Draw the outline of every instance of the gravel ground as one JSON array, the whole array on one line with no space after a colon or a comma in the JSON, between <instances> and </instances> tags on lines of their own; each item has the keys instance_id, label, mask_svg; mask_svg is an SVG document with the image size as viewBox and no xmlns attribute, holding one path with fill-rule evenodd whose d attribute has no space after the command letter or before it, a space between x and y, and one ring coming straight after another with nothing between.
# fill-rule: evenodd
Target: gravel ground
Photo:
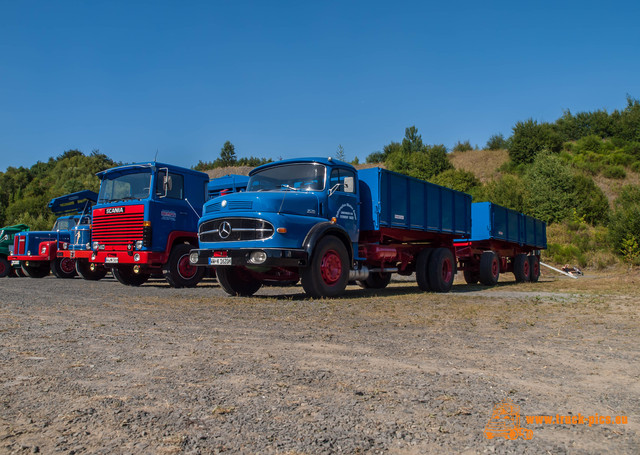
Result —
<instances>
[{"instance_id":1,"label":"gravel ground","mask_svg":"<svg viewBox=\"0 0 640 455\"><path fill-rule=\"evenodd\" d=\"M321 453L640 453L640 376L637 284L612 279L579 281L545 278L540 283L517 285L505 281L492 290L456 282L452 293L441 295L420 293L414 282L393 282L386 290L366 291L351 285L343 299L306 300L300 286L262 288L254 298L228 298L212 279L193 289L171 289L162 281L151 281L139 288L126 287L108 278L98 282L46 278L0 279L0 453L137 454L282 453L286 454ZM628 425L523 425L534 432L531 440L486 439L483 433L494 405L507 398L521 406L522 415L626 415Z\"/></svg>"}]
</instances>

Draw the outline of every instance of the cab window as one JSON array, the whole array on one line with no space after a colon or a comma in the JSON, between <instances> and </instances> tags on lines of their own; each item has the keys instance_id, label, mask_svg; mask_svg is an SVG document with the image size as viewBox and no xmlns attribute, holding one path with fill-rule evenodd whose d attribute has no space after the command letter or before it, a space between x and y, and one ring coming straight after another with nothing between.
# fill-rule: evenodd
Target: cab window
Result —
<instances>
[{"instance_id":1,"label":"cab window","mask_svg":"<svg viewBox=\"0 0 640 455\"><path fill-rule=\"evenodd\" d=\"M184 199L184 179L182 175L173 173L169 173L167 180L167 188L166 197L173 199ZM165 196L164 181L165 174L166 173L162 172L157 175L156 182L156 194L161 197Z\"/></svg>"},{"instance_id":2,"label":"cab window","mask_svg":"<svg viewBox=\"0 0 640 455\"><path fill-rule=\"evenodd\" d=\"M338 168L334 168L331 173L330 177L330 181L329 188L333 188L338 184L336 191L340 192L353 193L355 192L355 175L353 172L346 169Z\"/></svg>"}]
</instances>

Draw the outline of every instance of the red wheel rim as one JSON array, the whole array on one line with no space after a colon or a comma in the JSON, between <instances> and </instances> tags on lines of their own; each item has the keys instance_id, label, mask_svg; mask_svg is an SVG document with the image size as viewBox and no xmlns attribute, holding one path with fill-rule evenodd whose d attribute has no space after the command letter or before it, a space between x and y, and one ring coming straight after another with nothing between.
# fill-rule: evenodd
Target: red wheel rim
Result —
<instances>
[{"instance_id":1,"label":"red wheel rim","mask_svg":"<svg viewBox=\"0 0 640 455\"><path fill-rule=\"evenodd\" d=\"M191 265L188 255L183 255L178 262L177 269L180 276L185 279L190 279L195 275L197 270L195 266Z\"/></svg>"},{"instance_id":2,"label":"red wheel rim","mask_svg":"<svg viewBox=\"0 0 640 455\"><path fill-rule=\"evenodd\" d=\"M323 281L328 285L332 285L339 281L342 274L342 262L338 253L334 250L330 250L325 253L322 259L321 266L321 273Z\"/></svg>"},{"instance_id":3,"label":"red wheel rim","mask_svg":"<svg viewBox=\"0 0 640 455\"><path fill-rule=\"evenodd\" d=\"M529 276L530 269L529 264L528 258L526 256L525 259L523 266L523 272L525 276Z\"/></svg>"},{"instance_id":4,"label":"red wheel rim","mask_svg":"<svg viewBox=\"0 0 640 455\"><path fill-rule=\"evenodd\" d=\"M534 260L534 262L532 270L533 275L537 277L539 274L539 264L538 260Z\"/></svg>"},{"instance_id":5,"label":"red wheel rim","mask_svg":"<svg viewBox=\"0 0 640 455\"><path fill-rule=\"evenodd\" d=\"M499 273L499 263L497 258L494 258L492 262L491 268L492 274L493 277L497 277Z\"/></svg>"},{"instance_id":6,"label":"red wheel rim","mask_svg":"<svg viewBox=\"0 0 640 455\"><path fill-rule=\"evenodd\" d=\"M60 267L63 272L67 274L72 273L75 271L75 262L73 259L67 258L63 258L60 263Z\"/></svg>"},{"instance_id":7,"label":"red wheel rim","mask_svg":"<svg viewBox=\"0 0 640 455\"><path fill-rule=\"evenodd\" d=\"M447 258L443 261L442 266L442 278L445 283L447 283L452 280L452 265L451 261Z\"/></svg>"}]
</instances>

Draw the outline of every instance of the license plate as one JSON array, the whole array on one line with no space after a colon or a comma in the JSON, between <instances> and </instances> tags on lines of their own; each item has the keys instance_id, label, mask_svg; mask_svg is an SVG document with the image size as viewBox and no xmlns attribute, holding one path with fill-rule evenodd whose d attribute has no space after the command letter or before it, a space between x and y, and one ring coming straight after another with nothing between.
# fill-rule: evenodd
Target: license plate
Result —
<instances>
[{"instance_id":1,"label":"license plate","mask_svg":"<svg viewBox=\"0 0 640 455\"><path fill-rule=\"evenodd\" d=\"M228 257L221 257L223 258L217 257L210 257L209 260L209 265L232 265L232 258Z\"/></svg>"},{"instance_id":2,"label":"license plate","mask_svg":"<svg viewBox=\"0 0 640 455\"><path fill-rule=\"evenodd\" d=\"M118 257L106 257L105 262L106 263L118 263Z\"/></svg>"},{"instance_id":3,"label":"license plate","mask_svg":"<svg viewBox=\"0 0 640 455\"><path fill-rule=\"evenodd\" d=\"M20 261L16 260L12 260L11 263L12 266L18 266L20 265Z\"/></svg>"}]
</instances>

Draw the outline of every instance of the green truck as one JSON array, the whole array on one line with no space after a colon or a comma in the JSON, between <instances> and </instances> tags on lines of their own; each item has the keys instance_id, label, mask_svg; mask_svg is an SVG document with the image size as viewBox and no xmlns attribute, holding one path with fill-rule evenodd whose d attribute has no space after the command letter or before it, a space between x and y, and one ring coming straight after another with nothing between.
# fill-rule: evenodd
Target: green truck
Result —
<instances>
[{"instance_id":1,"label":"green truck","mask_svg":"<svg viewBox=\"0 0 640 455\"><path fill-rule=\"evenodd\" d=\"M28 226L24 224L19 224L17 225L4 227L0 229L0 277L13 276L16 274L21 274L21 270L13 268L7 258L13 251L14 237L17 233L30 230Z\"/></svg>"}]
</instances>

